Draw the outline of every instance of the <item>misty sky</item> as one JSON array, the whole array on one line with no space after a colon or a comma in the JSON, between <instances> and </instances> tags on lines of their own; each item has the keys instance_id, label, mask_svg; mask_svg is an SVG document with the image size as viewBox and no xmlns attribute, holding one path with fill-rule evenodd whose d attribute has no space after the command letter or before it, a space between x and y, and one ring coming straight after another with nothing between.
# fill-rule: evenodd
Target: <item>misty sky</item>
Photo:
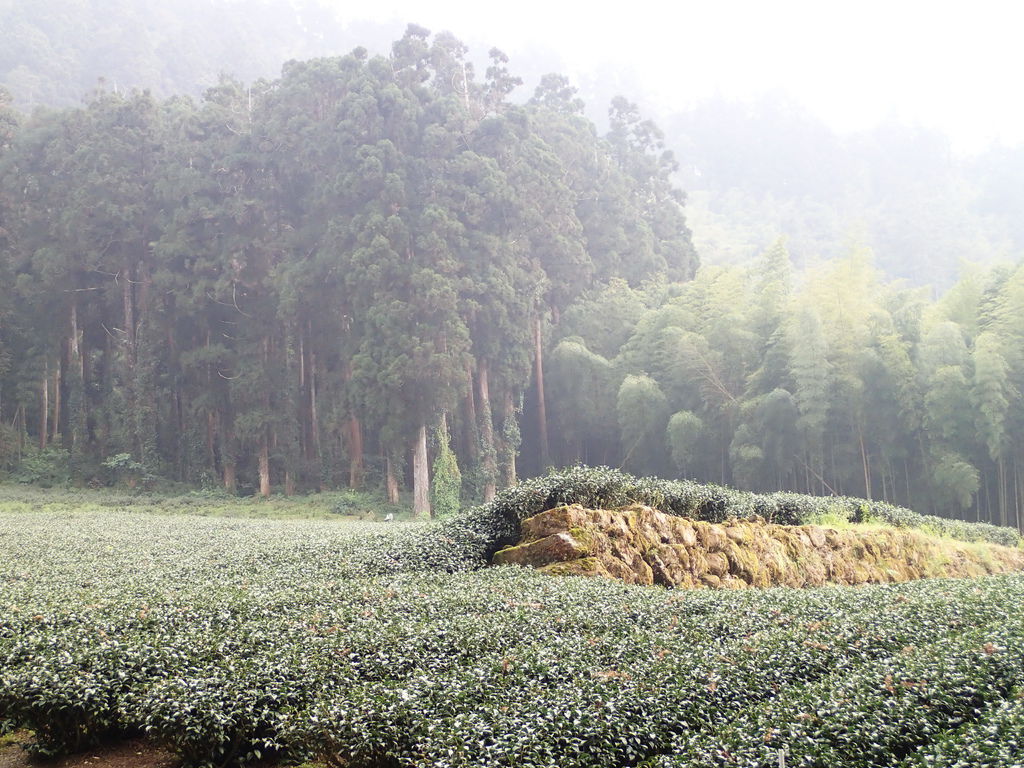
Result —
<instances>
[{"instance_id":1,"label":"misty sky","mask_svg":"<svg viewBox=\"0 0 1024 768\"><path fill-rule=\"evenodd\" d=\"M530 0L485 4L466 0L389 0L369 6L331 0L344 19L365 18L381 21L416 22L436 32L446 28L462 39L486 41L516 58L542 51L561 59L563 71L579 79L594 71L633 73L651 99L667 111L714 93L745 99L762 92L785 89L839 132L861 129L891 117L944 130L957 150L974 150L995 139L1014 144L1024 141L1024 102L1019 98L1024 46L1019 41L1024 5L1011 2L875 2L708 0L694 2L638 0L605 4Z\"/></svg>"}]
</instances>

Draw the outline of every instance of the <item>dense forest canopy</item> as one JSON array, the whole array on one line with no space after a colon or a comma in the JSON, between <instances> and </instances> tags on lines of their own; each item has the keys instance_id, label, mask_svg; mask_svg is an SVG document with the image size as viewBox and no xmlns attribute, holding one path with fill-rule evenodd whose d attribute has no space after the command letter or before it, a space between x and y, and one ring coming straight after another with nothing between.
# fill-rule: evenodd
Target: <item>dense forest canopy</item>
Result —
<instances>
[{"instance_id":1,"label":"dense forest canopy","mask_svg":"<svg viewBox=\"0 0 1024 768\"><path fill-rule=\"evenodd\" d=\"M684 108L668 109L634 70L609 64L578 68L576 78L585 113L603 134L608 128L607 105L622 92L665 131L665 142L681 161L673 181L689 194L689 222L704 263L738 263L755 257L783 235L797 267L844 256L853 244L873 249L878 268L886 275L944 291L956 281L963 261L990 264L1024 252L1024 229L1019 217L1024 146L994 146L967 157L951 151L950 140L938 130L893 119L843 137L782 90L745 100L709 96ZM278 76L282 61L338 54L362 45L372 54L388 55L403 26L395 22L352 20L353 12L323 0L170 0L156 4L122 0L0 0L0 25L6 45L0 47L0 85L8 87L17 108L27 114L38 106L75 107L101 83L106 90L146 89L159 99L185 94L197 99L225 73L245 83ZM524 82L508 98L523 105L545 72L565 69L560 54L534 46L515 60L515 71ZM478 42L459 34L470 45L465 57L483 73L491 38ZM713 72L687 77L710 78Z\"/></svg>"},{"instance_id":2,"label":"dense forest canopy","mask_svg":"<svg viewBox=\"0 0 1024 768\"><path fill-rule=\"evenodd\" d=\"M412 25L387 58L365 52L286 65L281 78L247 85L225 78L197 105L187 98L101 92L81 108L39 113L21 123L9 108L0 180L6 312L2 329L4 442L9 463L28 448L61 447L75 477L89 479L102 469L131 468L196 483L257 484L264 494L280 479L286 489L382 481L396 497L409 458L418 507L426 509L428 434L451 435L474 492L485 497L515 479L521 405L534 368L540 369L546 329L582 292L609 280L690 279L698 264L682 212L682 194L669 181L676 166L657 129L623 98L612 102L608 135L600 138L563 77L547 76L525 107L506 101L518 81L497 49L483 77L478 79L459 40Z\"/></svg>"},{"instance_id":3,"label":"dense forest canopy","mask_svg":"<svg viewBox=\"0 0 1024 768\"><path fill-rule=\"evenodd\" d=\"M458 38L412 26L381 56L359 47L347 56L291 61L277 78L220 78L197 100L185 94L220 66L207 43L179 79L139 78L164 84L154 92L71 82L66 72L37 77L70 90L47 97L63 108L27 111L0 91L0 464L19 477L100 482L151 475L245 491L379 485L392 498L412 486L419 510L461 491L464 500L487 498L520 475L579 460L758 489L862 495L927 511L1022 525L1021 391L1024 386L1022 268L998 262L1024 245L1016 217L1018 151L1003 149L969 161L952 159L941 137L896 126L842 142L799 110L769 100L750 110L715 102L668 120L668 137L627 98L612 97L601 129L568 78L549 74L528 90L501 51L491 50L483 67ZM40 29L57 38L55 13L32 15L7 2L0 13L27 48L0 68L7 83L42 69L26 58ZM75 25L121 8L121 31L149 21L114 1L69 5L64 24ZM682 185L694 191L702 254L711 254L701 269L683 210ZM256 5L238 38L257 37L273 6ZM298 3L289 23L309 25L306 6ZM72 108L70 94L91 88L92 97ZM183 59L153 53L153 67Z\"/></svg>"}]
</instances>

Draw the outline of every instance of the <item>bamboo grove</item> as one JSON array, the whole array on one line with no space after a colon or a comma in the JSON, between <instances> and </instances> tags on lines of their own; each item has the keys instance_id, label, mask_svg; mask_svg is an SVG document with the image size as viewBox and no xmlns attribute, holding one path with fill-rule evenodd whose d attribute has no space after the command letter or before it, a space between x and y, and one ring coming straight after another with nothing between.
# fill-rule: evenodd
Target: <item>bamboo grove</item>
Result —
<instances>
[{"instance_id":1,"label":"bamboo grove","mask_svg":"<svg viewBox=\"0 0 1024 768\"><path fill-rule=\"evenodd\" d=\"M559 461L620 464L635 472L694 478L760 491L782 490L883 500L923 512L1021 527L1024 489L1024 402L1024 265L966 266L958 282L937 301L929 289L884 281L871 264L871 253L860 249L796 275L781 241L748 265L701 268L695 280L677 285L652 284L636 289L619 280L575 303L562 317L558 342L547 356L547 389L558 440L555 448Z\"/></svg>"},{"instance_id":2,"label":"bamboo grove","mask_svg":"<svg viewBox=\"0 0 1024 768\"><path fill-rule=\"evenodd\" d=\"M969 268L945 295L882 280L862 249L794 275L782 241L748 265L699 269L662 133L623 98L612 101L607 134L599 135L565 77L548 75L524 104L512 94L520 84L499 50L479 78L459 40L412 26L385 58L357 49L345 57L288 63L279 79L245 85L226 77L199 102L99 92L81 108L21 115L0 106L0 460L5 470L57 462L75 482L108 482L113 468L241 492L301 491L344 486L382 488L393 501L408 487L419 512L430 508L431 470L461 479L462 501L486 499L518 477L576 461L749 488L867 497L944 515L1022 526L1024 271L1019 267Z\"/></svg>"}]
</instances>

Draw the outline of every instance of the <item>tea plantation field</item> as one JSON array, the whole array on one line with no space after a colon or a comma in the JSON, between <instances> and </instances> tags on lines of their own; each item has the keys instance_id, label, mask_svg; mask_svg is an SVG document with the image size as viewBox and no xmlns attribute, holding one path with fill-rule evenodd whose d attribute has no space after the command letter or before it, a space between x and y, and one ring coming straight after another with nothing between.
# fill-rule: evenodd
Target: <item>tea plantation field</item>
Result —
<instances>
[{"instance_id":1,"label":"tea plantation field","mask_svg":"<svg viewBox=\"0 0 1024 768\"><path fill-rule=\"evenodd\" d=\"M81 749L112 735L141 732L181 755L187 766L223 766L268 759L360 768L391 766L678 766L886 766L890 768L1006 768L1024 766L1024 576L914 582L881 587L676 592L599 580L556 578L517 568L479 568L450 524L220 518L79 507L37 510L27 505L0 513L0 723L34 731L40 754Z\"/></svg>"}]
</instances>

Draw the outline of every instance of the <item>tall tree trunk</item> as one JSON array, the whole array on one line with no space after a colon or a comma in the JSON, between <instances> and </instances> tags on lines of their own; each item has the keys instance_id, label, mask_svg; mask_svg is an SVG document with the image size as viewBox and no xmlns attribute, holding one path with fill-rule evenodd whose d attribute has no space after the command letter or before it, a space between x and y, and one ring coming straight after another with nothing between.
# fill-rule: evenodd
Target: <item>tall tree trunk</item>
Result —
<instances>
[{"instance_id":1,"label":"tall tree trunk","mask_svg":"<svg viewBox=\"0 0 1024 768\"><path fill-rule=\"evenodd\" d=\"M501 482L502 487L506 488L515 484L517 478L516 459L518 445L512 445L505 442L506 436L503 429L502 441L503 445L502 451ZM509 391L505 391L503 398L503 426L516 419L516 414L513 394Z\"/></svg>"},{"instance_id":2,"label":"tall tree trunk","mask_svg":"<svg viewBox=\"0 0 1024 768\"><path fill-rule=\"evenodd\" d=\"M49 403L49 368L47 359L45 364L40 393L40 415L39 446L40 450L44 450L47 446L48 436Z\"/></svg>"},{"instance_id":3,"label":"tall tree trunk","mask_svg":"<svg viewBox=\"0 0 1024 768\"><path fill-rule=\"evenodd\" d=\"M186 451L184 438L185 434L185 416L180 387L176 386L173 393L173 407L176 431L175 450L175 459L178 469L178 479L183 482L187 479L191 455Z\"/></svg>"},{"instance_id":4,"label":"tall tree trunk","mask_svg":"<svg viewBox=\"0 0 1024 768\"><path fill-rule=\"evenodd\" d=\"M1020 531L1022 527L1021 514L1021 477L1019 469L1019 456L1014 455L1013 462L1014 490L1014 524Z\"/></svg>"},{"instance_id":5,"label":"tall tree trunk","mask_svg":"<svg viewBox=\"0 0 1024 768\"><path fill-rule=\"evenodd\" d=\"M52 434L51 441L56 444L61 436L61 424L60 424L62 412L61 391L61 386L63 375L63 366L60 357L57 358L57 367L54 373L54 395L53 399L54 405L54 409L52 423Z\"/></svg>"},{"instance_id":6,"label":"tall tree trunk","mask_svg":"<svg viewBox=\"0 0 1024 768\"><path fill-rule=\"evenodd\" d=\"M307 376L304 332L300 329L294 334L297 341L298 353L297 369L298 381L296 405L297 411L299 454L307 460L312 458L311 443L311 436L309 426L309 401L307 395Z\"/></svg>"},{"instance_id":7,"label":"tall tree trunk","mask_svg":"<svg viewBox=\"0 0 1024 768\"><path fill-rule=\"evenodd\" d=\"M284 492L285 496L292 496L296 494L296 489L294 477L291 471L286 469L284 476Z\"/></svg>"},{"instance_id":8,"label":"tall tree trunk","mask_svg":"<svg viewBox=\"0 0 1024 768\"><path fill-rule=\"evenodd\" d=\"M316 365L316 358L315 353L311 350L309 354L309 388L310 432L311 444L313 452L310 458L318 458L321 454L321 445L318 420ZM362 450L360 447L360 458L362 454Z\"/></svg>"},{"instance_id":9,"label":"tall tree trunk","mask_svg":"<svg viewBox=\"0 0 1024 768\"><path fill-rule=\"evenodd\" d=\"M77 301L73 300L71 305L70 316L71 333L69 341L70 343L71 363L77 366L79 376L84 380L85 374L83 357L81 353L80 340L80 333L78 325L77 308Z\"/></svg>"},{"instance_id":10,"label":"tall tree trunk","mask_svg":"<svg viewBox=\"0 0 1024 768\"><path fill-rule=\"evenodd\" d=\"M496 496L497 465L492 414L490 402L489 385L489 365L487 359L479 359L477 374L479 393L479 417L482 452L483 469L485 480L483 491L485 503L491 501Z\"/></svg>"},{"instance_id":11,"label":"tall tree trunk","mask_svg":"<svg viewBox=\"0 0 1024 768\"><path fill-rule=\"evenodd\" d=\"M474 376L471 362L466 362L466 394L463 405L463 442L465 446L465 458L467 462L466 466L476 467L480 459L480 453L478 419L474 389Z\"/></svg>"},{"instance_id":12,"label":"tall tree trunk","mask_svg":"<svg viewBox=\"0 0 1024 768\"><path fill-rule=\"evenodd\" d=\"M414 514L417 517L429 518L431 514L426 425L421 425L417 433L413 453L413 480Z\"/></svg>"},{"instance_id":13,"label":"tall tree trunk","mask_svg":"<svg viewBox=\"0 0 1024 768\"><path fill-rule=\"evenodd\" d=\"M865 487L865 499L872 500L870 472L868 460L868 455L865 446L862 426L858 423L858 436L861 455Z\"/></svg>"},{"instance_id":14,"label":"tall tree trunk","mask_svg":"<svg viewBox=\"0 0 1024 768\"><path fill-rule=\"evenodd\" d=\"M207 464L212 470L216 471L215 436L216 433L215 422L216 417L214 409L208 409L206 423L206 452Z\"/></svg>"},{"instance_id":15,"label":"tall tree trunk","mask_svg":"<svg viewBox=\"0 0 1024 768\"><path fill-rule=\"evenodd\" d=\"M534 320L534 327L535 381L537 390L538 418L538 432L540 467L543 471L550 465L550 458L544 377L543 358L542 320L539 313Z\"/></svg>"},{"instance_id":16,"label":"tall tree trunk","mask_svg":"<svg viewBox=\"0 0 1024 768\"><path fill-rule=\"evenodd\" d=\"M234 449L234 440L233 425L229 417L225 426L224 414L218 411L218 422L217 426L220 440L220 451L223 468L224 485L228 492L234 494L237 490L237 461Z\"/></svg>"},{"instance_id":17,"label":"tall tree trunk","mask_svg":"<svg viewBox=\"0 0 1024 768\"><path fill-rule=\"evenodd\" d=\"M25 449L26 435L27 432L25 420L25 405L21 404L18 409L16 417L19 423L18 432L18 459L20 461Z\"/></svg>"},{"instance_id":18,"label":"tall tree trunk","mask_svg":"<svg viewBox=\"0 0 1024 768\"><path fill-rule=\"evenodd\" d=\"M237 489L236 465L233 459L225 459L223 466L223 479L225 488L229 493L234 494Z\"/></svg>"},{"instance_id":19,"label":"tall tree trunk","mask_svg":"<svg viewBox=\"0 0 1024 768\"><path fill-rule=\"evenodd\" d=\"M352 489L361 487L364 473L364 443L361 423L358 417L354 412L350 412L347 426L348 436L347 444L349 464L349 485ZM346 359L342 365L342 377L344 382L348 383L352 377L351 363ZM397 503L398 495L397 480L394 485L395 500L391 503ZM393 478L389 469L388 481L389 487L388 494L391 499L390 482ZM387 464L390 468L390 458Z\"/></svg>"},{"instance_id":20,"label":"tall tree trunk","mask_svg":"<svg viewBox=\"0 0 1024 768\"><path fill-rule=\"evenodd\" d=\"M260 448L258 461L259 467L260 495L265 498L269 497L271 493L269 454L269 440L266 428L264 428L261 435Z\"/></svg>"},{"instance_id":21,"label":"tall tree trunk","mask_svg":"<svg viewBox=\"0 0 1024 768\"><path fill-rule=\"evenodd\" d=\"M387 457L385 461L386 485L386 493L387 501L392 504L398 504L400 500L399 485L391 457Z\"/></svg>"},{"instance_id":22,"label":"tall tree trunk","mask_svg":"<svg viewBox=\"0 0 1024 768\"><path fill-rule=\"evenodd\" d=\"M361 488L364 474L363 453L363 434L360 420L353 414L348 418L349 446L349 487L355 489Z\"/></svg>"},{"instance_id":23,"label":"tall tree trunk","mask_svg":"<svg viewBox=\"0 0 1024 768\"><path fill-rule=\"evenodd\" d=\"M80 443L84 435L79 433L84 430L87 423L87 399L85 395L85 374L84 357L81 350L77 311L77 302L73 293L70 311L70 336L68 340L68 370L71 374L71 386L74 390L69 393L68 428L69 447L73 457L81 447Z\"/></svg>"},{"instance_id":24,"label":"tall tree trunk","mask_svg":"<svg viewBox=\"0 0 1024 768\"><path fill-rule=\"evenodd\" d=\"M128 353L127 357L129 370L134 369L136 354L135 318L131 263L126 261L122 278L122 295L124 331L126 335Z\"/></svg>"},{"instance_id":25,"label":"tall tree trunk","mask_svg":"<svg viewBox=\"0 0 1024 768\"><path fill-rule=\"evenodd\" d=\"M998 515L998 524L1001 526L1007 526L1007 503L1005 462L1001 455L997 462L997 476L999 485L997 501L999 506Z\"/></svg>"}]
</instances>

